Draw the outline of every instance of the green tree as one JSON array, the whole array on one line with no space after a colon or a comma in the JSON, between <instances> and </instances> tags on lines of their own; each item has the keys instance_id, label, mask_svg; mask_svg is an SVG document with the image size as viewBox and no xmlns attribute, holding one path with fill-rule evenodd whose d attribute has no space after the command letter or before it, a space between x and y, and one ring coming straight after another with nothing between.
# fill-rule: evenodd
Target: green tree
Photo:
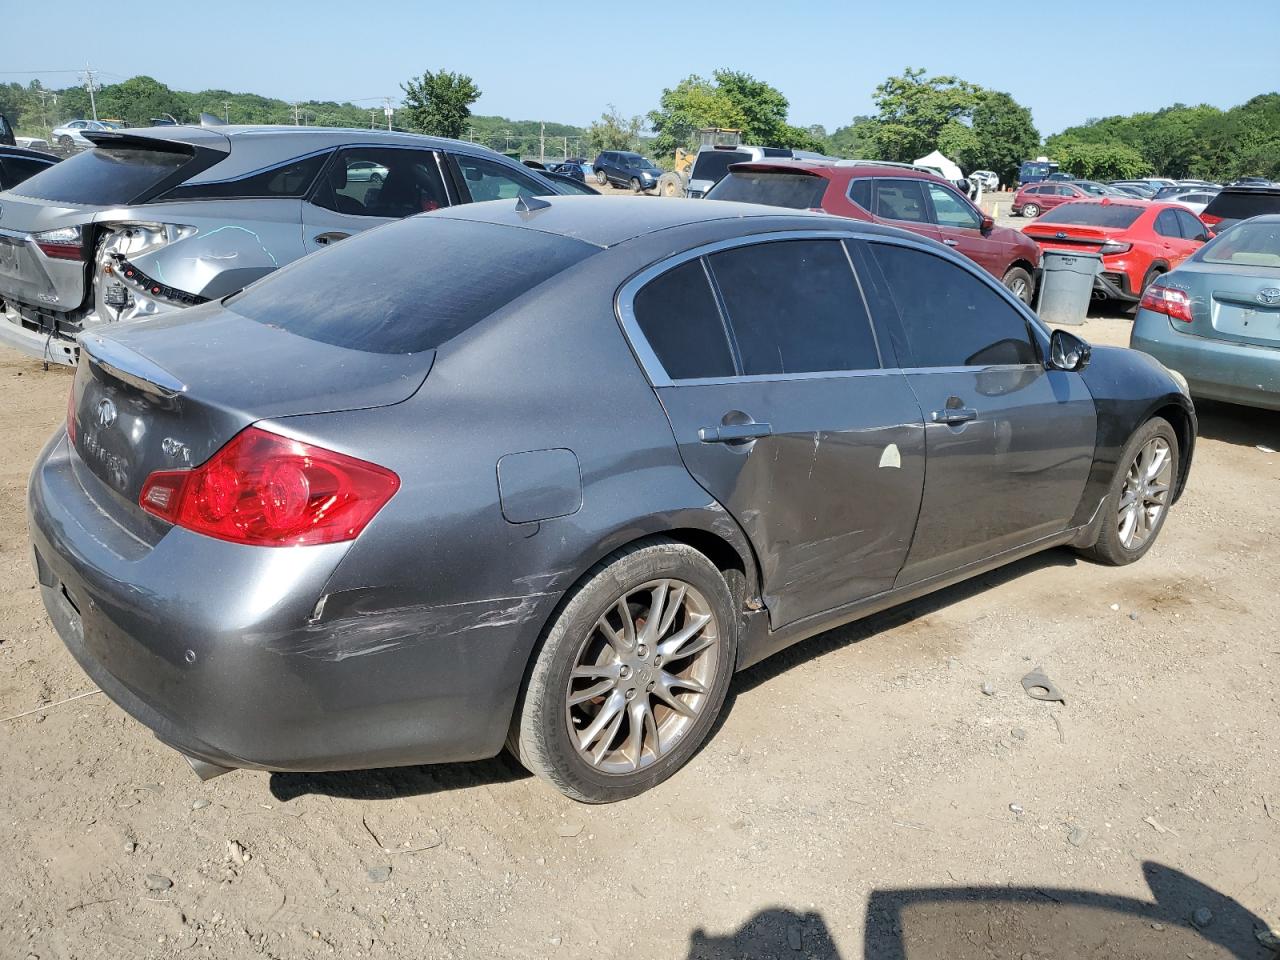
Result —
<instances>
[{"instance_id":1,"label":"green tree","mask_svg":"<svg viewBox=\"0 0 1280 960\"><path fill-rule=\"evenodd\" d=\"M117 84L105 86L96 94L98 116L120 119L134 126L148 126L153 118L171 117L180 122L196 119L188 115L184 99L164 84L148 76L143 75L134 77Z\"/></svg>"},{"instance_id":2,"label":"green tree","mask_svg":"<svg viewBox=\"0 0 1280 960\"><path fill-rule=\"evenodd\" d=\"M630 151L638 149L640 142L640 132L643 126L643 119L638 116L627 119L622 116L614 105L608 104L608 110L601 115L600 120L593 122L588 128L584 142L584 152L589 157L606 150L619 150Z\"/></svg>"},{"instance_id":3,"label":"green tree","mask_svg":"<svg viewBox=\"0 0 1280 960\"><path fill-rule=\"evenodd\" d=\"M978 144L978 148L969 166L961 164L964 170L987 169L995 172L1003 183L1014 183L1022 161L1036 156L1040 148L1040 135L1033 123L1030 110L1016 102L1009 94L996 91L982 91L972 112L972 132Z\"/></svg>"},{"instance_id":4,"label":"green tree","mask_svg":"<svg viewBox=\"0 0 1280 960\"><path fill-rule=\"evenodd\" d=\"M471 114L470 107L481 96L481 92L469 76L441 70L435 73L427 71L419 78L410 80L401 87L405 93L405 111L409 128L427 134L460 139L467 131L467 122Z\"/></svg>"},{"instance_id":5,"label":"green tree","mask_svg":"<svg viewBox=\"0 0 1280 960\"><path fill-rule=\"evenodd\" d=\"M855 116L850 124L838 128L827 137L823 147L824 152L848 159L869 159L874 157L876 151L875 134L876 121L872 118L865 116Z\"/></svg>"},{"instance_id":6,"label":"green tree","mask_svg":"<svg viewBox=\"0 0 1280 960\"><path fill-rule=\"evenodd\" d=\"M971 115L978 101L980 87L952 76L927 77L924 69L907 67L902 75L890 77L876 88L873 99L879 110L874 131L874 142L879 154L878 159L907 162L926 154L939 147L940 136L949 125L960 122ZM954 140L959 134L953 129L950 136Z\"/></svg>"},{"instance_id":7,"label":"green tree","mask_svg":"<svg viewBox=\"0 0 1280 960\"><path fill-rule=\"evenodd\" d=\"M1121 143L1086 143L1069 141L1054 155L1064 171L1085 179L1097 180L1130 179L1148 174L1151 166L1138 150Z\"/></svg>"}]
</instances>

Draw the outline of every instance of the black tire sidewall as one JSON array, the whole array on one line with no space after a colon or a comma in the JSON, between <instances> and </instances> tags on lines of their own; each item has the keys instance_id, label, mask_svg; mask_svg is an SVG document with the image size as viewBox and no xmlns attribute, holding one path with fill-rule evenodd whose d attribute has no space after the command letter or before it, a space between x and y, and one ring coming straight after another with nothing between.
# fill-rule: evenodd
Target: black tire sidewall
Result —
<instances>
[{"instance_id":1,"label":"black tire sidewall","mask_svg":"<svg viewBox=\"0 0 1280 960\"><path fill-rule=\"evenodd\" d=\"M649 789L676 773L702 746L720 713L737 660L737 634L729 589L723 576L705 556L689 546L671 541L657 541L628 549L607 560L577 590L551 626L533 664L516 713L513 734L518 759L533 772L548 779L570 797L593 804L626 799ZM623 593L652 580L666 577L679 578L695 586L712 606L721 632L719 665L706 706L674 751L632 775L609 775L593 769L574 749L564 717L564 699L572 669L584 636Z\"/></svg>"},{"instance_id":2,"label":"black tire sidewall","mask_svg":"<svg viewBox=\"0 0 1280 960\"><path fill-rule=\"evenodd\" d=\"M1020 267L1012 267L1005 274L1002 280L1002 284L1021 301L1026 305L1030 305L1034 295L1032 288L1033 282L1029 273L1024 269ZM1012 289L1010 285L1010 280L1015 277L1019 277L1025 281L1026 287L1026 293L1025 297L1019 296Z\"/></svg>"},{"instance_id":3,"label":"black tire sidewall","mask_svg":"<svg viewBox=\"0 0 1280 960\"><path fill-rule=\"evenodd\" d=\"M1146 422L1131 436L1122 453L1103 508L1105 514L1099 539L1094 551L1098 558L1114 565L1124 565L1141 559L1151 548L1158 538L1169 515L1181 467L1179 449L1176 431L1168 421L1160 417L1154 417ZM1132 550L1124 547L1120 540L1116 519L1118 515L1118 505L1129 469L1141 448L1155 436L1162 436L1169 443L1173 459L1170 490L1163 510L1154 529L1142 545Z\"/></svg>"}]
</instances>

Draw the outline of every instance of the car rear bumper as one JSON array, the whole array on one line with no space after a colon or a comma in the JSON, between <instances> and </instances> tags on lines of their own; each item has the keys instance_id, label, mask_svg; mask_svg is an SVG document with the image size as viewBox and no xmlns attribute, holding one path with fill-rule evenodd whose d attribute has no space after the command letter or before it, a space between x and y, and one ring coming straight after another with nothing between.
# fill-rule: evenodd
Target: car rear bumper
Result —
<instances>
[{"instance_id":1,"label":"car rear bumper","mask_svg":"<svg viewBox=\"0 0 1280 960\"><path fill-rule=\"evenodd\" d=\"M551 594L431 607L364 609L355 604L322 603L329 578L349 549L349 543L287 549L245 547L173 528L141 535L111 516L123 506L84 468L61 433L46 446L33 470L28 495L29 528L42 595L55 629L83 669L116 703L176 750L218 766L290 771L350 769L484 758L502 749L525 663L511 652L526 650L557 599Z\"/></svg>"},{"instance_id":2,"label":"car rear bumper","mask_svg":"<svg viewBox=\"0 0 1280 960\"><path fill-rule=\"evenodd\" d=\"M1140 299L1140 293L1134 291L1132 281L1124 271L1107 269L1104 259L1104 270L1095 279L1094 288L1096 292L1108 299L1135 302Z\"/></svg>"},{"instance_id":3,"label":"car rear bumper","mask_svg":"<svg viewBox=\"0 0 1280 960\"><path fill-rule=\"evenodd\" d=\"M33 358L75 367L78 357L78 347L75 341L67 339L55 333L43 333L22 325L16 313L9 309L0 309L0 346L7 347Z\"/></svg>"},{"instance_id":4,"label":"car rear bumper","mask_svg":"<svg viewBox=\"0 0 1280 960\"><path fill-rule=\"evenodd\" d=\"M1234 403L1280 411L1280 350L1213 339L1182 333L1174 329L1166 316L1146 310L1139 310L1132 329L1130 346L1154 356L1166 366L1179 372L1187 379L1193 397Z\"/></svg>"}]
</instances>

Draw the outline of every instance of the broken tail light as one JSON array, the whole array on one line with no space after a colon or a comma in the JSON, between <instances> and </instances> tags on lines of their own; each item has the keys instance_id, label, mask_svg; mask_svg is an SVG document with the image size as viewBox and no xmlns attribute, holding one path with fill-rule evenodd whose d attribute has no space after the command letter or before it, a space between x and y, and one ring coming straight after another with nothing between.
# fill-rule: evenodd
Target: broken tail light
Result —
<instances>
[{"instance_id":1,"label":"broken tail light","mask_svg":"<svg viewBox=\"0 0 1280 960\"><path fill-rule=\"evenodd\" d=\"M1151 284L1144 293L1140 302L1140 308L1163 314L1173 319L1188 323L1193 322L1191 299L1185 292L1156 284Z\"/></svg>"},{"instance_id":2,"label":"broken tail light","mask_svg":"<svg viewBox=\"0 0 1280 960\"><path fill-rule=\"evenodd\" d=\"M230 542L262 546L294 546L341 542L355 539L398 489L401 481L394 472L371 463L250 426L241 432L204 464L193 469L153 472L145 481L139 499L140 506L149 513L185 529Z\"/></svg>"}]
</instances>

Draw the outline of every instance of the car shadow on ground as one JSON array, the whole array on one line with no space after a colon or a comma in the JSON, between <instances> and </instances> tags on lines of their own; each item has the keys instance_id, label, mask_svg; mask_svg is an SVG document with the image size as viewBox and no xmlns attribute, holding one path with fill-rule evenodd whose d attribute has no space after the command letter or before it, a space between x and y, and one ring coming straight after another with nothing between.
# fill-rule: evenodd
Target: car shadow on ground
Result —
<instances>
[{"instance_id":1,"label":"car shadow on ground","mask_svg":"<svg viewBox=\"0 0 1280 960\"><path fill-rule=\"evenodd\" d=\"M1198 437L1246 446L1266 446L1274 450L1280 450L1280 412L1208 400L1201 399L1194 401L1199 424Z\"/></svg>"},{"instance_id":2,"label":"car shadow on ground","mask_svg":"<svg viewBox=\"0 0 1280 960\"><path fill-rule=\"evenodd\" d=\"M1265 959L1274 954L1260 942L1259 931L1267 930L1266 922L1232 898L1171 867L1148 861L1142 866L1152 899L1141 899L1082 890L1047 887L979 886L873 890L867 899L862 955L867 960L988 960L993 957L1034 958L1114 957L1129 960L1166 960L1170 957ZM688 960L760 960L792 956L841 960L830 929L821 914L776 908L760 912L734 933L719 938L697 928L690 936Z\"/></svg>"},{"instance_id":3,"label":"car shadow on ground","mask_svg":"<svg viewBox=\"0 0 1280 960\"><path fill-rule=\"evenodd\" d=\"M533 776L504 751L496 757L480 761L307 774L271 773L269 790L278 801L287 802L312 794L349 799L373 801L421 796L520 780Z\"/></svg>"}]
</instances>

